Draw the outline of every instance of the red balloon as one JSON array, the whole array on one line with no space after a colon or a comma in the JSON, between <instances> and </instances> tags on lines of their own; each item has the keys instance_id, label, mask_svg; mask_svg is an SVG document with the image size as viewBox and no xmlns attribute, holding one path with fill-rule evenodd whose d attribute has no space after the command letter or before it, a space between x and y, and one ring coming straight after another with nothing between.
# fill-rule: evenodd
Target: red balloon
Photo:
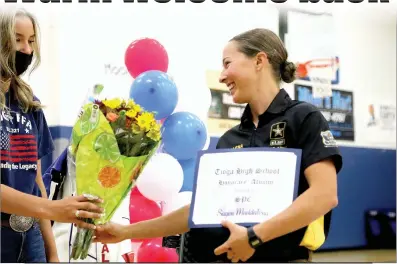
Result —
<instances>
[{"instance_id":1,"label":"red balloon","mask_svg":"<svg viewBox=\"0 0 397 264\"><path fill-rule=\"evenodd\" d=\"M168 262L177 263L179 262L179 255L177 253L175 248L164 248L163 256L164 262Z\"/></svg>"},{"instance_id":2,"label":"red balloon","mask_svg":"<svg viewBox=\"0 0 397 264\"><path fill-rule=\"evenodd\" d=\"M129 218L131 224L159 217L162 215L160 206L155 202L151 200L147 199L147 198L140 194L139 190L136 188L132 190L130 195ZM146 240L140 239L131 239L132 242L141 242Z\"/></svg>"},{"instance_id":3,"label":"red balloon","mask_svg":"<svg viewBox=\"0 0 397 264\"><path fill-rule=\"evenodd\" d=\"M151 70L156 70L161 71L166 73L168 69L168 65L169 61L167 52L165 49L157 40L148 38L142 38L144 39L139 39L131 43L128 47L125 53L125 64L131 76L135 78L144 72Z\"/></svg>"},{"instance_id":4,"label":"red balloon","mask_svg":"<svg viewBox=\"0 0 397 264\"><path fill-rule=\"evenodd\" d=\"M138 262L150 262L154 263L165 262L174 262L174 263L178 262L179 258L177 254L175 249L166 248L162 247L162 243L156 239L154 240L147 241L143 243L142 244L138 250L137 261Z\"/></svg>"},{"instance_id":5,"label":"red balloon","mask_svg":"<svg viewBox=\"0 0 397 264\"><path fill-rule=\"evenodd\" d=\"M132 196L143 196L140 192L137 186L135 186L131 189L130 198L130 200Z\"/></svg>"}]
</instances>

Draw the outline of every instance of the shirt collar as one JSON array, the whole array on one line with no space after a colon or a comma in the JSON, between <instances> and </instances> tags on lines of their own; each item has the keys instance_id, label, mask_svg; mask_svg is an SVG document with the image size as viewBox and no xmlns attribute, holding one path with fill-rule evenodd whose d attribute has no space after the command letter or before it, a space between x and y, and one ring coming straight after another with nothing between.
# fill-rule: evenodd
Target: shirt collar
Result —
<instances>
[{"instance_id":1,"label":"shirt collar","mask_svg":"<svg viewBox=\"0 0 397 264\"><path fill-rule=\"evenodd\" d=\"M259 119L268 113L275 114L279 114L285 111L287 108L291 100L290 96L288 94L284 89L280 89L279 93L278 93L269 106L267 110L263 114L259 116ZM249 105L248 103L245 109L241 118L241 123L251 122L252 120L252 115L251 110Z\"/></svg>"}]
</instances>

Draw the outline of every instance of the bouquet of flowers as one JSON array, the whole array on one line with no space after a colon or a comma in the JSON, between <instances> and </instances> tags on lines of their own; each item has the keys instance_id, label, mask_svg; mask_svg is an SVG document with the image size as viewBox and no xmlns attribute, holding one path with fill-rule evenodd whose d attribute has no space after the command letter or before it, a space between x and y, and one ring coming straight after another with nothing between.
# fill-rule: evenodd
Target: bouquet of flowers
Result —
<instances>
[{"instance_id":1,"label":"bouquet of flowers","mask_svg":"<svg viewBox=\"0 0 397 264\"><path fill-rule=\"evenodd\" d=\"M93 224L103 224L110 220L122 201L134 185L136 180L151 157L156 151L161 141L160 124L154 119L154 113L148 112L143 109L131 99L126 100L118 98L99 100L98 97L104 86L96 85L93 91L93 95L84 103L78 119L73 128L71 141L68 151L68 173L75 178L77 195L82 194L96 196L104 200L103 206L104 212L101 219L87 219L86 221ZM88 255L88 251L92 242L93 230L78 228L72 247L71 259L85 259Z\"/></svg>"}]
</instances>

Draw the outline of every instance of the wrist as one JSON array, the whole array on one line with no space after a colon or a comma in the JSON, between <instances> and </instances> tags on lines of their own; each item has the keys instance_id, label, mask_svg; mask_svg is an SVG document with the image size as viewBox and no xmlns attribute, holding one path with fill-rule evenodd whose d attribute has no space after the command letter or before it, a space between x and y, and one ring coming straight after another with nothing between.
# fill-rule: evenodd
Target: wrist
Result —
<instances>
[{"instance_id":1,"label":"wrist","mask_svg":"<svg viewBox=\"0 0 397 264\"><path fill-rule=\"evenodd\" d=\"M268 241L269 241L268 235L270 234L265 230L267 230L266 225L263 223L259 224L258 224L254 226L253 225L253 230L259 239L264 243Z\"/></svg>"},{"instance_id":2,"label":"wrist","mask_svg":"<svg viewBox=\"0 0 397 264\"><path fill-rule=\"evenodd\" d=\"M123 241L128 239L136 237L135 236L134 231L134 226L136 225L132 224L129 224L131 225L127 225L123 226L122 231L122 237Z\"/></svg>"},{"instance_id":3,"label":"wrist","mask_svg":"<svg viewBox=\"0 0 397 264\"><path fill-rule=\"evenodd\" d=\"M40 202L40 206L38 206L39 210L39 217L40 219L53 220L53 213L55 210L55 208L54 201L46 199L42 199L45 200Z\"/></svg>"}]
</instances>

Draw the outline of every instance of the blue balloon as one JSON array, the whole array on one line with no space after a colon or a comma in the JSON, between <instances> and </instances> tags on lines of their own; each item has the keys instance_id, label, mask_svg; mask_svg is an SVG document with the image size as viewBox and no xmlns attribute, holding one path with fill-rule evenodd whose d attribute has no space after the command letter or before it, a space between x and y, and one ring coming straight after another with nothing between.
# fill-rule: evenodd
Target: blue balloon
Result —
<instances>
[{"instance_id":1,"label":"blue balloon","mask_svg":"<svg viewBox=\"0 0 397 264\"><path fill-rule=\"evenodd\" d=\"M207 136L207 131L204 123L194 114L187 112L176 112L168 117L164 122L162 126L162 134L163 150L178 160L185 160L190 159L196 156L198 151L202 150L206 142Z\"/></svg>"},{"instance_id":2,"label":"blue balloon","mask_svg":"<svg viewBox=\"0 0 397 264\"><path fill-rule=\"evenodd\" d=\"M193 189L194 180L196 164L197 158L191 158L193 159L185 160L179 160L179 162L183 170L184 175L184 179L182 188L181 188L180 192L188 191L192 191Z\"/></svg>"},{"instance_id":3,"label":"blue balloon","mask_svg":"<svg viewBox=\"0 0 397 264\"><path fill-rule=\"evenodd\" d=\"M156 112L156 119L159 120L167 117L172 114L177 104L178 100L178 92L177 88L175 84L166 73L160 71L154 70L150 70L152 71L147 71L139 75L134 81L131 86L130 91L130 98L143 107L147 111Z\"/></svg>"}]
</instances>

